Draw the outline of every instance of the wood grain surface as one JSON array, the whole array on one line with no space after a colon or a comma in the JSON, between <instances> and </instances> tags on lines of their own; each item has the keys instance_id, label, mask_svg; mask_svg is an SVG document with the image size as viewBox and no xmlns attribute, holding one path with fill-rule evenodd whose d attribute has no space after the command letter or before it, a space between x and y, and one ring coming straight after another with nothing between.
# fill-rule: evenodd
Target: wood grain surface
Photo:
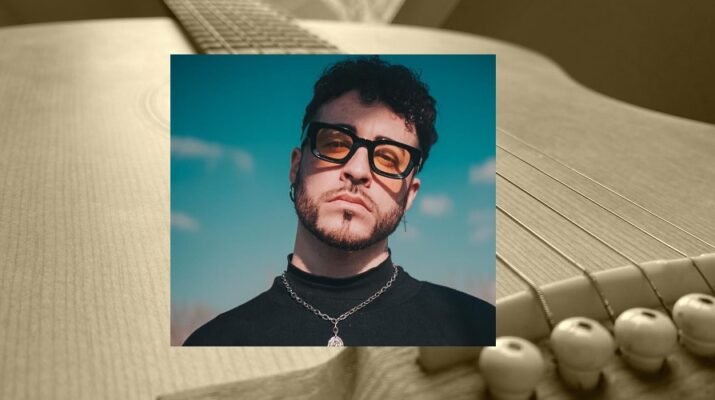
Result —
<instances>
[{"instance_id":1,"label":"wood grain surface","mask_svg":"<svg viewBox=\"0 0 715 400\"><path fill-rule=\"evenodd\" d=\"M363 394L354 398L369 398L390 382L423 398L472 398L480 379L471 365L428 376L415 368L416 349L352 349L342 353L320 348L170 348L169 341L169 167L168 92L169 54L192 52L173 20L159 18L138 20L109 20L5 28L0 31L0 230L0 399L144 399L187 389L283 373L308 374L294 371L318 365L334 357L366 357L358 380L350 380ZM507 152L518 155L621 213L690 256L714 249L607 191L546 156L555 157L711 243L715 243L715 162L715 127L637 108L596 94L572 82L554 64L536 54L505 43L467 35L399 27L369 26L307 21L300 24L350 53L497 53L498 127L498 171L639 261L679 257L677 253L552 181ZM594 271L624 265L626 261L501 178L497 180L498 202ZM562 260L500 214L497 219L497 248L541 285L578 274ZM525 287L499 264L497 298L516 293ZM394 375L383 381L369 366L394 360ZM281 380L252 384L256 391ZM329 391L315 397L335 399ZM458 385L445 384L468 377Z\"/></svg>"}]
</instances>

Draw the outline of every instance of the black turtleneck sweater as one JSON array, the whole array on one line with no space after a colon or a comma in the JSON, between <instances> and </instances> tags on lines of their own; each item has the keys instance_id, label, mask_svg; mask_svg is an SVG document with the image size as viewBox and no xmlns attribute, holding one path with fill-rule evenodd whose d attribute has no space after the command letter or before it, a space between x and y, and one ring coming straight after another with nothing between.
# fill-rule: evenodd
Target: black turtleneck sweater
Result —
<instances>
[{"instance_id":1,"label":"black turtleneck sweater","mask_svg":"<svg viewBox=\"0 0 715 400\"><path fill-rule=\"evenodd\" d=\"M495 307L480 299L446 287L416 280L399 267L398 275L391 287L374 301L338 324L339 334L346 346L418 346L437 346L441 345L464 346L493 345L495 336ZM198 329L185 341L184 346L325 346L332 335L332 323L321 318L291 298L279 275L270 289L244 304L221 314ZM393 265L389 257L377 267L350 278L329 278L308 274L289 263L286 275L290 285L299 297L331 317L337 317L365 300L384 286L394 273Z\"/></svg>"}]
</instances>

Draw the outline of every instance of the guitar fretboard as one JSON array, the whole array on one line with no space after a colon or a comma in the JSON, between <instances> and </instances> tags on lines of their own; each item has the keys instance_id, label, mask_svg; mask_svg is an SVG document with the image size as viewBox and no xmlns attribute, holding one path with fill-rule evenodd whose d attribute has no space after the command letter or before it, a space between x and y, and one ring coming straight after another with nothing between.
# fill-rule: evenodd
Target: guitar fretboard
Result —
<instances>
[{"instance_id":1,"label":"guitar fretboard","mask_svg":"<svg viewBox=\"0 0 715 400\"><path fill-rule=\"evenodd\" d=\"M296 24L289 15L258 0L164 0L200 51L209 54L299 54L338 53L338 49Z\"/></svg>"}]
</instances>

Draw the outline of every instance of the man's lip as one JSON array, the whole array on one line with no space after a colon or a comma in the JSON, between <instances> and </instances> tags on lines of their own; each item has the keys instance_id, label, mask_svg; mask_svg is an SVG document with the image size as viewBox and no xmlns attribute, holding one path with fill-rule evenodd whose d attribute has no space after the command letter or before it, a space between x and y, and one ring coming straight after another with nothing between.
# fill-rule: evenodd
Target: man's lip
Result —
<instances>
[{"instance_id":1,"label":"man's lip","mask_svg":"<svg viewBox=\"0 0 715 400\"><path fill-rule=\"evenodd\" d=\"M330 201L342 200L348 202L360 205L369 211L371 211L370 207L368 206L366 202L361 199L360 197L343 194L333 197Z\"/></svg>"}]
</instances>

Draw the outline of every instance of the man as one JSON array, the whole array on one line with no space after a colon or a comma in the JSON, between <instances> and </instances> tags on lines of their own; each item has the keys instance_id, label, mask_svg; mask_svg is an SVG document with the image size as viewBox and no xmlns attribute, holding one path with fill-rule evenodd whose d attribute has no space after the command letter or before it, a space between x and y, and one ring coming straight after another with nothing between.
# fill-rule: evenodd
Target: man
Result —
<instances>
[{"instance_id":1,"label":"man","mask_svg":"<svg viewBox=\"0 0 715 400\"><path fill-rule=\"evenodd\" d=\"M302 145L291 152L290 193L299 220L293 253L288 256L287 270L275 280L271 288L245 304L220 315L195 331L183 345L313 345L317 346L410 345L489 345L494 343L495 311L491 304L456 290L414 279L401 267L391 262L388 238L413 203L421 184L416 172L422 168L437 137L435 100L413 72L402 66L389 64L376 57L345 60L327 69L315 85L313 98L307 107L303 122Z\"/></svg>"}]
</instances>

